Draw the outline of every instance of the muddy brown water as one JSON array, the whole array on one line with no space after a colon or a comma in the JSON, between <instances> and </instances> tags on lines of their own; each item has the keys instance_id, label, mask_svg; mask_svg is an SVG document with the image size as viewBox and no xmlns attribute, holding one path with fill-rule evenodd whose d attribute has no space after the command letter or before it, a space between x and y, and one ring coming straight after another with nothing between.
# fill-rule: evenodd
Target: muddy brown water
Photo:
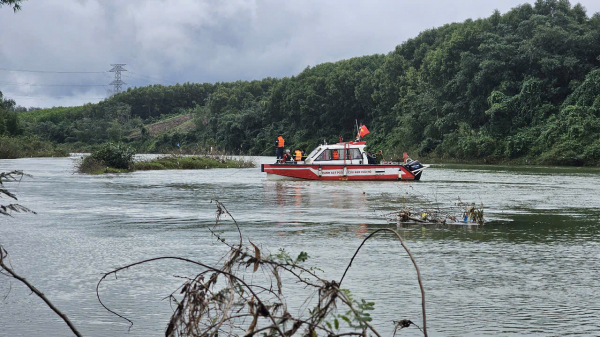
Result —
<instances>
[{"instance_id":1,"label":"muddy brown water","mask_svg":"<svg viewBox=\"0 0 600 337\"><path fill-rule=\"evenodd\" d=\"M436 165L425 171L421 182L347 182L269 181L259 168L186 171L152 171L96 176L73 174L73 158L35 158L0 161L0 172L19 168L34 176L6 185L18 195L20 203L39 213L0 218L0 241L9 252L14 269L33 283L63 310L85 336L147 336L164 334L172 308L163 298L182 284L177 276L194 275L195 269L180 263L159 262L127 270L102 285L101 291L107 305L134 321L133 326L105 311L96 300L95 287L103 272L138 260L165 255L185 257L215 264L225 251L208 233L207 227L214 223L215 207L210 199L219 199L239 221L244 235L271 252L283 246L294 255L306 250L311 257L306 263L321 267L325 278L339 279L353 252L367 234L378 228L399 229L420 266L427 297L428 330L432 336L492 336L509 334L541 336L574 335L600 335L600 169L578 168ZM407 319L421 323L420 298L414 269L398 243L389 235L379 236L365 246L343 283L356 297L375 301L374 323L384 335L392 335L392 320ZM0 336L70 336L69 328L21 284L0 274ZM447 226L401 226L387 221L384 215L404 207L447 208L458 200L483 203L488 222L483 226L459 224ZM403 329L399 336L419 336L418 329ZM224 235L234 235L232 226L221 226ZM255 157L256 162L270 163L271 158ZM297 302L292 288L287 301Z\"/></svg>"}]
</instances>

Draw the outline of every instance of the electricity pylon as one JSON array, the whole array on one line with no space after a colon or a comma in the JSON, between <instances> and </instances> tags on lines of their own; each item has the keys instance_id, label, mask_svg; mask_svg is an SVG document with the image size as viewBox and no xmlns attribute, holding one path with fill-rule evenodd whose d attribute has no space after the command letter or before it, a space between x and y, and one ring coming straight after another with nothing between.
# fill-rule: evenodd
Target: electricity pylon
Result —
<instances>
[{"instance_id":1,"label":"electricity pylon","mask_svg":"<svg viewBox=\"0 0 600 337\"><path fill-rule=\"evenodd\" d=\"M117 94L121 92L121 85L125 85L126 83L121 80L121 71L128 71L122 67L126 64L110 64L113 68L108 72L114 72L115 74L115 80L109 84L114 86L114 90L113 94Z\"/></svg>"}]
</instances>

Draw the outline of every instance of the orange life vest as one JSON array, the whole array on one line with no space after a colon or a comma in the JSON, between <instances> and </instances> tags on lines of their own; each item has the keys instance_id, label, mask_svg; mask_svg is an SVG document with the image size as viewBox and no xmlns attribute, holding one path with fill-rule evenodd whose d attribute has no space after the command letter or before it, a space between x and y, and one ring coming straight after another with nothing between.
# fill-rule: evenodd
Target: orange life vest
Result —
<instances>
[{"instance_id":1,"label":"orange life vest","mask_svg":"<svg viewBox=\"0 0 600 337\"><path fill-rule=\"evenodd\" d=\"M284 147L284 138L281 136L279 136L278 139L278 147Z\"/></svg>"},{"instance_id":2,"label":"orange life vest","mask_svg":"<svg viewBox=\"0 0 600 337\"><path fill-rule=\"evenodd\" d=\"M339 159L339 154L337 150L334 150L332 156L333 159L335 160Z\"/></svg>"},{"instance_id":3,"label":"orange life vest","mask_svg":"<svg viewBox=\"0 0 600 337\"><path fill-rule=\"evenodd\" d=\"M302 157L302 155L301 151L297 150L295 152L295 160L297 161L301 161Z\"/></svg>"}]
</instances>

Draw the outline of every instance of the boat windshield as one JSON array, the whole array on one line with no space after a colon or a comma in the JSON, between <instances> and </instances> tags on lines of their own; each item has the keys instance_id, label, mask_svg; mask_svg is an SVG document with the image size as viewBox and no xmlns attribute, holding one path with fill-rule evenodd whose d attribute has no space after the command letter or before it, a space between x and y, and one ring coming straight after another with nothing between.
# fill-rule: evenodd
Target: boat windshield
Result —
<instances>
[{"instance_id":1,"label":"boat windshield","mask_svg":"<svg viewBox=\"0 0 600 337\"><path fill-rule=\"evenodd\" d=\"M362 154L361 154L359 149L355 148L351 148L353 149L347 149L347 154L346 152L347 159L362 159Z\"/></svg>"},{"instance_id":2,"label":"boat windshield","mask_svg":"<svg viewBox=\"0 0 600 337\"><path fill-rule=\"evenodd\" d=\"M312 158L317 154L320 149L320 146L316 148L306 157L308 158Z\"/></svg>"}]
</instances>

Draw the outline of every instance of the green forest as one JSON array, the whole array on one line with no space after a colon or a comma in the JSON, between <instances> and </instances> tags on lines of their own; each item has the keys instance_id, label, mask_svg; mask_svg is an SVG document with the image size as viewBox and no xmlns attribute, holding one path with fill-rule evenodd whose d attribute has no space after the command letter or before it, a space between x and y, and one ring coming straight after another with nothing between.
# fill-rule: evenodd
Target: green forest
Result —
<instances>
[{"instance_id":1,"label":"green forest","mask_svg":"<svg viewBox=\"0 0 600 337\"><path fill-rule=\"evenodd\" d=\"M140 152L167 152L180 149L188 152L212 149L234 154L275 155L274 143L278 134L283 134L288 147L310 150L324 139L336 143L340 135L349 141L355 135L356 121L366 124L372 132L364 138L371 149L382 149L389 157L398 158L404 151L419 159L441 162L502 162L556 165L600 165L600 12L589 16L581 5L572 5L568 0L537 0L534 5L524 4L502 15L497 11L487 18L454 23L425 31L399 45L386 55L370 55L308 67L295 76L223 83L187 83L170 86L157 85L131 88L96 104L19 112L13 101L0 97L0 142L50 142L54 147L71 150L88 150L108 141L129 143Z\"/></svg>"}]
</instances>

